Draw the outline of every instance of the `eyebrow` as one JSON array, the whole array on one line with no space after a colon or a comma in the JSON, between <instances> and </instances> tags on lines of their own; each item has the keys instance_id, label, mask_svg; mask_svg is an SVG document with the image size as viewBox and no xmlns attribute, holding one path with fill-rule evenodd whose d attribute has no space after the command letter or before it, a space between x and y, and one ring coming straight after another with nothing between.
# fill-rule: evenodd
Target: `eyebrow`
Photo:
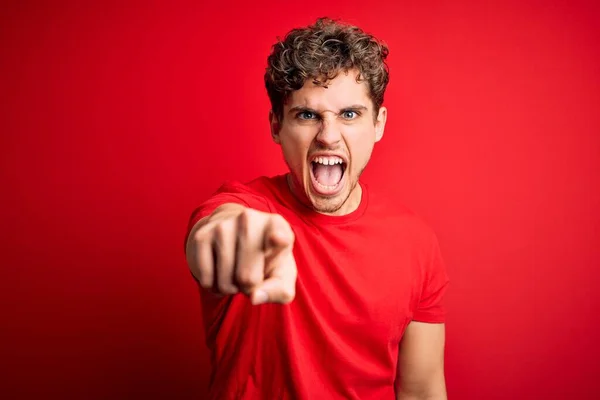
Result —
<instances>
[{"instance_id":1,"label":"eyebrow","mask_svg":"<svg viewBox=\"0 0 600 400\"><path fill-rule=\"evenodd\" d=\"M318 113L313 109L309 107L301 106L294 106L287 112L289 113L293 113L297 112L308 111ZM356 105L351 105L340 109L339 112L346 110L356 110L365 111L369 109L365 106L360 104L354 104Z\"/></svg>"}]
</instances>

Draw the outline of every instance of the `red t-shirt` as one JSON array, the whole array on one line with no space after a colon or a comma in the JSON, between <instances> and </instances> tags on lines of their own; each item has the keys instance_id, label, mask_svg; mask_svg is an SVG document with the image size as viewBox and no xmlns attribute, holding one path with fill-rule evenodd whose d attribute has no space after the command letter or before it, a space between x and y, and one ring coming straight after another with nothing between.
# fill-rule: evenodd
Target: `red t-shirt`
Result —
<instances>
[{"instance_id":1,"label":"red t-shirt","mask_svg":"<svg viewBox=\"0 0 600 400\"><path fill-rule=\"evenodd\" d=\"M359 208L346 216L329 216L314 212L297 201L288 189L285 175L272 178L261 177L247 184L232 182L223 185L216 194L193 212L189 228L221 204L234 202L261 211L281 214L290 224L296 236L294 251L298 274L295 299L288 305L268 304L253 306L244 294L218 298L201 290L204 319L213 366L209 399L393 399L399 342L409 321L444 323L443 295L447 286L448 279L435 235L417 216L407 209L373 193L362 183L363 194Z\"/></svg>"}]
</instances>

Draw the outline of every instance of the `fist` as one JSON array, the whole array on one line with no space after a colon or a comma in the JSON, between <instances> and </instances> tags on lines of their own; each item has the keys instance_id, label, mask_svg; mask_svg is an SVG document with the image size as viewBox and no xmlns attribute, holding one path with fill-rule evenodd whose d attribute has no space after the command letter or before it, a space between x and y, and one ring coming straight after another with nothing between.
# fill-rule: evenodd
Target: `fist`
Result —
<instances>
[{"instance_id":1,"label":"fist","mask_svg":"<svg viewBox=\"0 0 600 400\"><path fill-rule=\"evenodd\" d=\"M221 295L228 295L241 292L249 296L253 304L260 304L268 302L285 304L294 300L297 274L296 264L293 254L294 234L288 222L281 215L262 212L235 205L235 211L217 211L197 225L191 233L186 246L186 253L188 265L192 273L202 287L213 291Z\"/></svg>"}]
</instances>

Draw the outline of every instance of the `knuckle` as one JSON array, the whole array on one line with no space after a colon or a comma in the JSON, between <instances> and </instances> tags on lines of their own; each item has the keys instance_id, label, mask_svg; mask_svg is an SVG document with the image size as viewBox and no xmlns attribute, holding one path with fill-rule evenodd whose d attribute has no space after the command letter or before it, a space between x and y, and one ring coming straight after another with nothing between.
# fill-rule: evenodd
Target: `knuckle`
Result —
<instances>
[{"instance_id":1,"label":"knuckle","mask_svg":"<svg viewBox=\"0 0 600 400\"><path fill-rule=\"evenodd\" d=\"M218 292L222 294L232 294L236 292L237 291L235 287L231 283L227 282L218 282L217 287Z\"/></svg>"},{"instance_id":2,"label":"knuckle","mask_svg":"<svg viewBox=\"0 0 600 400\"><path fill-rule=\"evenodd\" d=\"M200 263L196 263L192 265L191 264L190 269L192 274L196 279L202 287L209 286L212 282L209 281L212 279L209 269L204 266Z\"/></svg>"},{"instance_id":3,"label":"knuckle","mask_svg":"<svg viewBox=\"0 0 600 400\"><path fill-rule=\"evenodd\" d=\"M295 240L295 236L293 231L289 223L288 222L282 215L278 214L274 214L274 219L275 225L277 225L279 229L282 229L289 237L292 241Z\"/></svg>"},{"instance_id":4,"label":"knuckle","mask_svg":"<svg viewBox=\"0 0 600 400\"><path fill-rule=\"evenodd\" d=\"M199 283L201 287L205 288L209 288L212 286L212 282L210 278L205 274L199 274L197 277Z\"/></svg>"},{"instance_id":5,"label":"knuckle","mask_svg":"<svg viewBox=\"0 0 600 400\"><path fill-rule=\"evenodd\" d=\"M210 239L210 233L208 230L204 229L199 229L194 232L192 239L195 243L201 243L205 241Z\"/></svg>"},{"instance_id":6,"label":"knuckle","mask_svg":"<svg viewBox=\"0 0 600 400\"><path fill-rule=\"evenodd\" d=\"M213 230L213 240L218 241L222 241L223 238L225 233L225 229L222 223L220 223L215 226Z\"/></svg>"},{"instance_id":7,"label":"knuckle","mask_svg":"<svg viewBox=\"0 0 600 400\"><path fill-rule=\"evenodd\" d=\"M251 279L251 276L249 272L246 268L240 268L236 273L236 279L240 284L244 284L244 285L249 283Z\"/></svg>"},{"instance_id":8,"label":"knuckle","mask_svg":"<svg viewBox=\"0 0 600 400\"><path fill-rule=\"evenodd\" d=\"M224 220L221 223L225 230L230 231L232 230L236 223L235 218L228 218Z\"/></svg>"},{"instance_id":9,"label":"knuckle","mask_svg":"<svg viewBox=\"0 0 600 400\"><path fill-rule=\"evenodd\" d=\"M260 283L256 273L252 269L246 268L240 268L237 272L236 277L237 281L241 286L248 287L252 287Z\"/></svg>"},{"instance_id":10,"label":"knuckle","mask_svg":"<svg viewBox=\"0 0 600 400\"><path fill-rule=\"evenodd\" d=\"M196 269L194 275L200 284L200 286L204 287L204 288L212 286L212 278L210 273L204 268L201 267Z\"/></svg>"},{"instance_id":11,"label":"knuckle","mask_svg":"<svg viewBox=\"0 0 600 400\"><path fill-rule=\"evenodd\" d=\"M248 236L250 233L252 218L252 214L251 210L247 209L238 214L237 223L238 233L243 236Z\"/></svg>"},{"instance_id":12,"label":"knuckle","mask_svg":"<svg viewBox=\"0 0 600 400\"><path fill-rule=\"evenodd\" d=\"M220 238L226 233L227 229L227 221L222 221L214 226L214 233L216 237Z\"/></svg>"}]
</instances>

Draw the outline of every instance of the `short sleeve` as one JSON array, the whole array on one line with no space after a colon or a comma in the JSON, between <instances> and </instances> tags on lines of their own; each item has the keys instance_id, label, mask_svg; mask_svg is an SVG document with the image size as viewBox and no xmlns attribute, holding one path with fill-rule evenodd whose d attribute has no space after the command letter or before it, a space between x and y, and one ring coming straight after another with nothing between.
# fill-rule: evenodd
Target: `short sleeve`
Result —
<instances>
[{"instance_id":1,"label":"short sleeve","mask_svg":"<svg viewBox=\"0 0 600 400\"><path fill-rule=\"evenodd\" d=\"M203 218L210 215L215 209L224 204L229 203L239 204L246 207L265 212L272 212L270 204L265 197L254 191L244 184L237 182L226 182L215 192L192 212L189 220L185 237L185 242L195 224Z\"/></svg>"},{"instance_id":2,"label":"short sleeve","mask_svg":"<svg viewBox=\"0 0 600 400\"><path fill-rule=\"evenodd\" d=\"M445 263L442 257L439 242L434 234L430 252L426 261L423 285L420 298L416 309L413 316L414 321L430 323L445 323L446 313L444 303L444 298L448 287L449 281Z\"/></svg>"}]
</instances>

